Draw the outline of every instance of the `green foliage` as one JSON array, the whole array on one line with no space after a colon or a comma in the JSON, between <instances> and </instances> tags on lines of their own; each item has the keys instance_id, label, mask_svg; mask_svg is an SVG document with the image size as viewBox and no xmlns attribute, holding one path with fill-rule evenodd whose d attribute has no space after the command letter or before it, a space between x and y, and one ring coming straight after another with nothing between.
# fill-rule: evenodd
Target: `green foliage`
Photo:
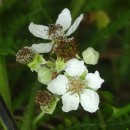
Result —
<instances>
[{"instance_id":1,"label":"green foliage","mask_svg":"<svg viewBox=\"0 0 130 130\"><path fill-rule=\"evenodd\" d=\"M121 29L123 27L128 25L130 20L130 11L124 11L123 13L119 14L120 15L116 18L115 19L115 20L110 22L112 23L105 29L101 32L95 32L97 33L93 35L90 41L88 41L91 46L98 45L96 44L99 43L101 44L98 44L100 48L100 45L101 47L104 41L105 43L105 40L109 40L109 37L114 33Z\"/></svg>"},{"instance_id":2,"label":"green foliage","mask_svg":"<svg viewBox=\"0 0 130 130\"><path fill-rule=\"evenodd\" d=\"M63 8L70 8L73 19L74 20L79 14L84 13L84 18L76 32L73 36L74 36L77 42L79 49L84 50L90 46L94 47L95 50L99 51L100 57L99 64L91 67L87 66L91 70L95 69L95 68L101 72L100 75L105 81L101 89L99 89L100 101L99 112L91 114L87 112L80 108L76 111L74 111L67 113L63 113L61 109L62 105L63 104L59 103L54 114L52 115L47 115L41 119L40 123L36 126L38 130L49 129L58 130L125 130L129 130L130 126L130 103L129 105L130 97L130 62L129 58L130 54L130 1L114 0L113 1L107 0L68 0L64 1L58 0L53 1L45 0L23 0L2 0L2 5L0 2L0 55L5 57L6 60L7 70L4 68L8 73L10 88L11 97L12 101L13 113L17 124L20 130L31 130L32 124L34 119L39 112L39 108L36 108L34 102L35 95L40 88L41 88L41 84L35 83L33 82L37 80L36 73L31 73L29 69L25 66L19 64L15 62L15 56L19 49L25 46L30 46L34 43L44 43L45 41L41 39L36 38L30 33L28 29L28 25L32 22L39 24L47 25L51 23L55 23L57 16ZM109 25L105 28L100 30L96 27L96 22L89 19L89 14L93 13L101 10L108 14L110 21ZM90 16L94 18L94 15ZM1 74L1 79L3 74ZM1 124L0 127L1 130Z\"/></svg>"}]
</instances>

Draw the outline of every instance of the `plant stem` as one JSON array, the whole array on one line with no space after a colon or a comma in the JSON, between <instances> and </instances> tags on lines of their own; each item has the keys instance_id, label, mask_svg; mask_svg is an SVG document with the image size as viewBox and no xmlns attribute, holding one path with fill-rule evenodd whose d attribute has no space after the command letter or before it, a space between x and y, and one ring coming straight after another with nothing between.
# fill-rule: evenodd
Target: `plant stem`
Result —
<instances>
[{"instance_id":1,"label":"plant stem","mask_svg":"<svg viewBox=\"0 0 130 130\"><path fill-rule=\"evenodd\" d=\"M101 112L102 111L98 110L97 113L100 123L101 128L102 130L106 130L106 126Z\"/></svg>"},{"instance_id":2,"label":"plant stem","mask_svg":"<svg viewBox=\"0 0 130 130\"><path fill-rule=\"evenodd\" d=\"M43 84L41 84L38 82L36 82L33 86L30 97L28 105L24 114L22 128L21 126L21 130L31 130L32 129L33 115L34 115L35 103L34 102L37 91L40 90L40 89L42 85Z\"/></svg>"},{"instance_id":3,"label":"plant stem","mask_svg":"<svg viewBox=\"0 0 130 130\"><path fill-rule=\"evenodd\" d=\"M7 72L5 60L5 56L1 55L0 56L0 95L2 96L5 103L10 112L11 112L11 98L9 86L8 81Z\"/></svg>"},{"instance_id":4,"label":"plant stem","mask_svg":"<svg viewBox=\"0 0 130 130\"><path fill-rule=\"evenodd\" d=\"M33 124L33 130L37 129L36 128L37 123L38 123L45 114L45 111L41 111L41 113L34 119Z\"/></svg>"}]
</instances>

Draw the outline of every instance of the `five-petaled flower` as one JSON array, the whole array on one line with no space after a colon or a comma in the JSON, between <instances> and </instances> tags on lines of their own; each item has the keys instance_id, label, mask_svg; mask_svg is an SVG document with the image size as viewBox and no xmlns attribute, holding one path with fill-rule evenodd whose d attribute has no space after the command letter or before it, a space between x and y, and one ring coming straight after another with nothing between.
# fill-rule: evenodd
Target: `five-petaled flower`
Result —
<instances>
[{"instance_id":1,"label":"five-petaled flower","mask_svg":"<svg viewBox=\"0 0 130 130\"><path fill-rule=\"evenodd\" d=\"M95 73L89 73L84 63L93 65L97 64L99 57L99 53L90 47L83 51L82 56L84 60L77 60L81 59L78 54L78 49L75 42L74 38L68 38L78 27L83 17L83 13L76 19L71 26L71 20L72 20L70 12L66 7L59 15L57 20L55 24L51 24L48 26L33 24L35 23L30 23L29 27L29 31L35 36L47 40L51 41L48 43L44 43L34 44L30 47L25 47L17 53L16 60L20 63L27 64L30 69L37 72L39 81L44 84L47 85L47 89L54 94L51 100L51 94L48 95L48 92L40 92L35 100L41 105L45 107L42 110L48 113L52 114L59 99L61 97L63 105L62 109L64 112L68 112L72 110L77 110L80 103L83 109L91 113L98 111L99 101L99 96L96 91L101 87L101 85L104 81L100 76L98 71L95 71ZM48 61L44 59L40 53L47 53L49 52L52 51L49 56L50 59ZM57 98L57 100L52 100L52 99ZM50 100L45 100L45 98ZM50 102L52 103L50 107Z\"/></svg>"},{"instance_id":2,"label":"five-petaled flower","mask_svg":"<svg viewBox=\"0 0 130 130\"><path fill-rule=\"evenodd\" d=\"M54 44L54 43L58 43L58 41L63 40L67 38L67 36L70 36L78 27L83 17L83 14L80 15L71 26L71 20L72 20L70 12L66 7L64 10L63 8L63 11L59 14L58 19L57 19L55 24L50 24L49 26L39 25L32 23L31 22L29 26L29 30L34 36L47 40L51 40L51 42L49 43L44 43L34 44L32 45L32 49L38 53L46 53L50 52Z\"/></svg>"},{"instance_id":3,"label":"five-petaled flower","mask_svg":"<svg viewBox=\"0 0 130 130\"><path fill-rule=\"evenodd\" d=\"M66 76L61 74L59 75L48 84L48 90L53 93L59 95L63 96L62 97L63 106L62 109L64 112L68 112L72 110L77 110L80 102L81 104L81 105L84 109L85 110L91 113L95 112L98 108L99 102L99 96L95 91L101 87L101 85L104 81L104 80L100 78L99 72L97 71L94 73L86 73L88 72L86 66L85 66L83 61L80 61L74 58L74 59L69 60L66 64L65 73L66 71ZM85 73L85 77L84 75Z\"/></svg>"}]
</instances>

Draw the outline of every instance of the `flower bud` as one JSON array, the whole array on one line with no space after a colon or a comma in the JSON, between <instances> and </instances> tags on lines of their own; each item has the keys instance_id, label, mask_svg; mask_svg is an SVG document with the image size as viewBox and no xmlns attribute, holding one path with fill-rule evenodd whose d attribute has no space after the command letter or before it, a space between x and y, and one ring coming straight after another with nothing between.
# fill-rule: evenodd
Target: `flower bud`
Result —
<instances>
[{"instance_id":1,"label":"flower bud","mask_svg":"<svg viewBox=\"0 0 130 130\"><path fill-rule=\"evenodd\" d=\"M98 11L97 13L96 11L96 20L97 28L100 30L107 27L107 26L110 22L110 18L108 16L106 12L102 11Z\"/></svg>"},{"instance_id":2,"label":"flower bud","mask_svg":"<svg viewBox=\"0 0 130 130\"><path fill-rule=\"evenodd\" d=\"M97 64L99 57L99 53L92 48L90 47L88 48L84 51L83 51L82 55L85 63L88 64L94 65Z\"/></svg>"},{"instance_id":3,"label":"flower bud","mask_svg":"<svg viewBox=\"0 0 130 130\"><path fill-rule=\"evenodd\" d=\"M51 73L50 69L46 68L48 67L42 66L40 68L39 67L37 71L38 75L38 79L41 83L46 84L47 84L51 81L52 77L52 71Z\"/></svg>"}]
</instances>

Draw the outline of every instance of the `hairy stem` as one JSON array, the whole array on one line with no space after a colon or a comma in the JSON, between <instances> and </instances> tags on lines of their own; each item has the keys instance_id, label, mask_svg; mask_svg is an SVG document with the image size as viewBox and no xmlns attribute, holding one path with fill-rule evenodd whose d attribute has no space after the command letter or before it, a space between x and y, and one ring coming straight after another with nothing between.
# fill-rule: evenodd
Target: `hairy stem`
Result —
<instances>
[{"instance_id":1,"label":"hairy stem","mask_svg":"<svg viewBox=\"0 0 130 130\"><path fill-rule=\"evenodd\" d=\"M43 112L42 110L41 113L34 119L33 124L33 130L37 130L36 129L37 124L45 114L44 110Z\"/></svg>"},{"instance_id":2,"label":"hairy stem","mask_svg":"<svg viewBox=\"0 0 130 130\"><path fill-rule=\"evenodd\" d=\"M28 104L28 105L24 114L22 128L21 126L21 130L31 130L32 129L33 115L34 115L35 103L34 102L37 91L40 90L42 84L41 84L38 82L36 82L33 86L30 97Z\"/></svg>"}]
</instances>

